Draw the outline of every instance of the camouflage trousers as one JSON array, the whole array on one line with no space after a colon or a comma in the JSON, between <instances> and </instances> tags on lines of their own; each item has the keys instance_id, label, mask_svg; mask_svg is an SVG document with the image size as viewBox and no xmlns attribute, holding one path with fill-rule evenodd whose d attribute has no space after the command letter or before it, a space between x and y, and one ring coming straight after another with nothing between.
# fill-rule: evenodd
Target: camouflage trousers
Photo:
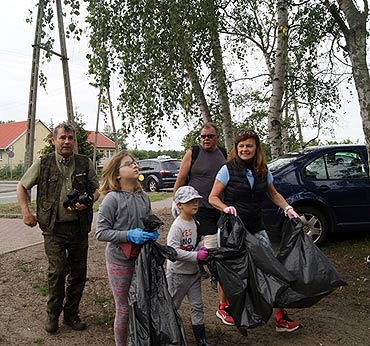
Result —
<instances>
[{"instance_id":1,"label":"camouflage trousers","mask_svg":"<svg viewBox=\"0 0 370 346\"><path fill-rule=\"evenodd\" d=\"M52 234L44 234L44 246L48 261L48 293L47 312L50 318L58 318L62 311L64 311L64 316L73 316L79 313L79 306L85 285L87 272L88 234L81 232L79 222L56 223Z\"/></svg>"}]
</instances>

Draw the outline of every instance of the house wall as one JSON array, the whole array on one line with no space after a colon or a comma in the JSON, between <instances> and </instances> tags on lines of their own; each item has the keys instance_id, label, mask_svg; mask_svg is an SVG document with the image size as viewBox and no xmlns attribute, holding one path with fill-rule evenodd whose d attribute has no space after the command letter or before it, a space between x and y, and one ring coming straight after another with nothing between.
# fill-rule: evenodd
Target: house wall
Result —
<instances>
[{"instance_id":1,"label":"house wall","mask_svg":"<svg viewBox=\"0 0 370 346\"><path fill-rule=\"evenodd\" d=\"M1 156L0 163L0 168L10 164L13 168L19 164L24 162L25 154L26 133L25 133L17 139L13 144L14 152L14 158L8 158L8 152L3 151ZM49 129L44 126L40 121L35 124L35 134L34 155L33 157L35 161L40 155L40 150L45 147L46 143L44 140L48 135L50 133Z\"/></svg>"},{"instance_id":2,"label":"house wall","mask_svg":"<svg viewBox=\"0 0 370 346\"><path fill-rule=\"evenodd\" d=\"M97 150L104 155L102 157L97 164L97 168L102 168L104 165L116 152L115 148L109 148L97 147Z\"/></svg>"}]
</instances>

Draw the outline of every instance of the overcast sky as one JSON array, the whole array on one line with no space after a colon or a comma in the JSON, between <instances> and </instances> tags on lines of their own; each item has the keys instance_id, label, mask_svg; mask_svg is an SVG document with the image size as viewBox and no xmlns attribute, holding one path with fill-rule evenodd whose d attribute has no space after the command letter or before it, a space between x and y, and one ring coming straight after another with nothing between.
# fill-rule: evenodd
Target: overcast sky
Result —
<instances>
[{"instance_id":1,"label":"overcast sky","mask_svg":"<svg viewBox=\"0 0 370 346\"><path fill-rule=\"evenodd\" d=\"M32 45L34 40L35 24L31 25L26 22L29 8L33 8L37 0L1 0L3 10L0 14L0 115L1 121L13 120L18 121L27 120L32 54ZM97 90L89 85L87 74L87 62L85 58L87 50L86 43L68 42L67 50L69 62L73 104L84 117L88 130L95 130L97 107ZM51 121L56 124L67 119L66 112L61 60L55 56L51 62L41 67L48 77L47 93L39 86L38 91L36 118L50 125ZM353 140L359 139L362 144L364 140L356 94L354 91L353 101L346 105L342 111L348 113L340 118L340 123L335 132L335 139L339 140L349 138ZM184 126L177 130L170 130L169 135L162 143L165 149L182 149L181 140L188 129ZM136 135L128 140L129 146L134 148L135 140L139 148L146 149L160 149L157 141L151 146L143 135ZM116 92L113 81L113 88L111 92L113 98ZM103 131L103 119L98 129ZM120 122L117 118L116 127L120 128ZM36 21L36 11L34 11L34 24ZM59 51L58 44L54 50Z\"/></svg>"}]
</instances>

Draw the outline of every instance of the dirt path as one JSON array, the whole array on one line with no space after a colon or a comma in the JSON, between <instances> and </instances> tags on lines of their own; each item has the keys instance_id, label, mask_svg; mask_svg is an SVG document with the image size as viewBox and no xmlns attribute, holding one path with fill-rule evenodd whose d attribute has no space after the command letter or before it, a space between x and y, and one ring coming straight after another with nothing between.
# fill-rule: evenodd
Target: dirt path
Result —
<instances>
[{"instance_id":1,"label":"dirt path","mask_svg":"<svg viewBox=\"0 0 370 346\"><path fill-rule=\"evenodd\" d=\"M91 235L88 265L88 279L81 307L81 315L88 324L88 329L80 333L61 326L57 334L50 336L44 330L46 295L46 261L42 244L0 256L0 346L25 346L36 345L59 346L102 346L114 345L112 325L114 311L113 302L106 278L104 252L105 244L95 241ZM264 346L271 345L286 346L290 345L305 346L370 346L370 269L364 265L363 254L370 251L370 235L354 241L339 242L334 246L326 247L325 252L346 279L349 285L339 289L312 308L288 311L293 318L301 321L304 326L300 331L287 335L275 333L272 321L264 326L249 331L249 337L241 336L236 328L223 325L215 315L215 309L217 305L217 295L211 288L208 280L203 280L203 294L206 316L206 325L209 339L218 345L243 345ZM189 345L195 345L190 326L188 304L184 303L180 311L188 336ZM159 241L164 244L165 232L171 223L170 209L164 209L156 214L166 222Z\"/></svg>"}]
</instances>

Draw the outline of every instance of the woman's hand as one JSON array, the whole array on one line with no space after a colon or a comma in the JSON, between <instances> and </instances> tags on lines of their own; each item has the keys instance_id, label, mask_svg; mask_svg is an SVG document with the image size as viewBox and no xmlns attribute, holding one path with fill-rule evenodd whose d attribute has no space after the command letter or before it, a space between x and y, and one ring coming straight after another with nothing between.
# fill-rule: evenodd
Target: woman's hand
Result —
<instances>
[{"instance_id":1,"label":"woman's hand","mask_svg":"<svg viewBox=\"0 0 370 346\"><path fill-rule=\"evenodd\" d=\"M232 206L229 206L225 208L224 207L223 212L226 214L230 214L234 216L237 216L237 212L236 208Z\"/></svg>"},{"instance_id":2,"label":"woman's hand","mask_svg":"<svg viewBox=\"0 0 370 346\"><path fill-rule=\"evenodd\" d=\"M292 208L294 207L288 206L284 211L286 216L290 219L296 218L300 218L299 214Z\"/></svg>"}]
</instances>

